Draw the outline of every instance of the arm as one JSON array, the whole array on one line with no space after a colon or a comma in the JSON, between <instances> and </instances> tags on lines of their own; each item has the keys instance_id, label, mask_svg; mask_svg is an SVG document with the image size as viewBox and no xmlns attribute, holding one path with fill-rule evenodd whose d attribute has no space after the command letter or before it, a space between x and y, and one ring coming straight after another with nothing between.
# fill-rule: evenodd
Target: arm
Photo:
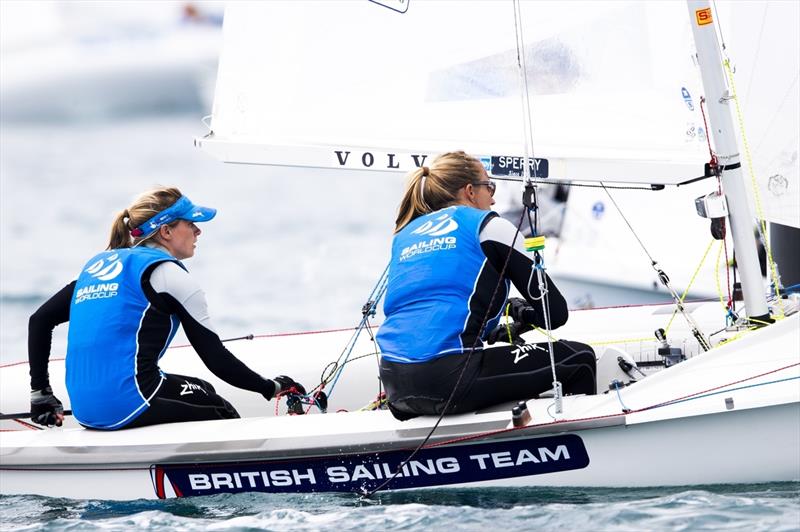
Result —
<instances>
[{"instance_id":1,"label":"arm","mask_svg":"<svg viewBox=\"0 0 800 532\"><path fill-rule=\"evenodd\" d=\"M53 329L58 325L69 321L70 304L77 281L73 281L54 295L37 309L30 317L28 331L28 355L32 390L41 390L50 387L48 369L48 365L51 349Z\"/></svg>"},{"instance_id":2,"label":"arm","mask_svg":"<svg viewBox=\"0 0 800 532\"><path fill-rule=\"evenodd\" d=\"M265 398L270 399L275 395L276 386L274 381L264 378L249 368L225 348L211 323L204 292L189 274L175 263L166 262L156 265L149 277L145 275L143 282L144 291L151 303L162 311L177 315L183 326L188 339L208 369L217 377L234 386L262 394Z\"/></svg>"},{"instance_id":3,"label":"arm","mask_svg":"<svg viewBox=\"0 0 800 532\"><path fill-rule=\"evenodd\" d=\"M544 315L537 276L532 258L524 248L524 236L508 221L495 215L487 220L480 232L481 247L489 262L498 272L502 271L503 266L508 258L504 277L510 280L532 308L524 310L522 316L524 322L541 327L545 326ZM568 310L566 301L550 277L545 273L547 288L547 295L550 311L550 327L554 329L564 325L568 318Z\"/></svg>"},{"instance_id":4,"label":"arm","mask_svg":"<svg viewBox=\"0 0 800 532\"><path fill-rule=\"evenodd\" d=\"M76 284L74 280L59 291L34 312L29 321L28 338L28 353L31 381L31 420L36 423L48 426L61 426L64 418L62 403L53 395L49 380L48 366L52 340L52 332L57 325L69 321L70 305Z\"/></svg>"}]
</instances>

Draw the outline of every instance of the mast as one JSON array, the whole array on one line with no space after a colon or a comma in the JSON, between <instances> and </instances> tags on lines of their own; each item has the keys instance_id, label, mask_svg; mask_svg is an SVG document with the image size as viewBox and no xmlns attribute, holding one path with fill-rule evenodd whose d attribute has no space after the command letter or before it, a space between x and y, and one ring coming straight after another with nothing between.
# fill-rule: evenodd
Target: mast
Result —
<instances>
[{"instance_id":1,"label":"mast","mask_svg":"<svg viewBox=\"0 0 800 532\"><path fill-rule=\"evenodd\" d=\"M723 170L722 181L729 211L728 218L736 253L736 264L741 276L746 315L751 318L768 321L769 315L753 232L753 218L747 198L746 188L741 169L739 152L729 105L730 95L727 90L716 31L709 0L687 0L687 4L709 113L709 132L712 136L720 166Z\"/></svg>"}]
</instances>

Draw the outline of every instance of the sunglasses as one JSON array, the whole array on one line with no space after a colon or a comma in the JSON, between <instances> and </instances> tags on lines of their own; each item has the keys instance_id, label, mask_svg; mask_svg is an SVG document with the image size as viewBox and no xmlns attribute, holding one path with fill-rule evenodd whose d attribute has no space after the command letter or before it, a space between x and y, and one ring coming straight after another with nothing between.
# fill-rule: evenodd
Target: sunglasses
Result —
<instances>
[{"instance_id":1,"label":"sunglasses","mask_svg":"<svg viewBox=\"0 0 800 532\"><path fill-rule=\"evenodd\" d=\"M486 181L476 182L470 183L474 186L486 186L491 196L494 196L497 186L496 182L489 180L491 181Z\"/></svg>"}]
</instances>

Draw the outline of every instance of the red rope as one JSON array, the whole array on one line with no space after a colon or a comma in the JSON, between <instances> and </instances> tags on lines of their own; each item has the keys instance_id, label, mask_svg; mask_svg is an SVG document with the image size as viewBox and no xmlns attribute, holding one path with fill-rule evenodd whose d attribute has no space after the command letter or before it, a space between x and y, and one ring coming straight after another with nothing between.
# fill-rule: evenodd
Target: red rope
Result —
<instances>
[{"instance_id":1,"label":"red rope","mask_svg":"<svg viewBox=\"0 0 800 532\"><path fill-rule=\"evenodd\" d=\"M713 152L710 143L710 136L704 108L705 104L705 97L701 96L700 101L700 107L703 119L708 149L710 156L710 166L714 169L717 176L718 186L718 191L721 195L723 193L722 188L721 175L716 170L718 164L718 160L716 156ZM733 308L733 299L731 291L730 272L728 267L729 263L727 244L727 239L723 236L723 243L725 254L726 287L728 295L727 307L730 312Z\"/></svg>"},{"instance_id":2,"label":"red rope","mask_svg":"<svg viewBox=\"0 0 800 532\"><path fill-rule=\"evenodd\" d=\"M708 149L710 156L710 163L713 167L717 167L717 159L715 154L714 154L710 144L710 136L705 113L704 108L705 101L705 97L701 95L700 102L700 106L704 124L705 130L705 134L707 142Z\"/></svg>"},{"instance_id":3,"label":"red rope","mask_svg":"<svg viewBox=\"0 0 800 532\"><path fill-rule=\"evenodd\" d=\"M638 409L632 410L626 413L618 413L591 417L562 420L536 425L536 427L555 426L559 424L612 418L641 412L669 405L694 397L761 377L800 365L800 363L795 363L783 367L739 380L663 402ZM423 448L430 448L437 447L460 442L483 438L489 436L525 429L530 426L524 426L520 427L513 427L480 433L429 444Z\"/></svg>"}]
</instances>

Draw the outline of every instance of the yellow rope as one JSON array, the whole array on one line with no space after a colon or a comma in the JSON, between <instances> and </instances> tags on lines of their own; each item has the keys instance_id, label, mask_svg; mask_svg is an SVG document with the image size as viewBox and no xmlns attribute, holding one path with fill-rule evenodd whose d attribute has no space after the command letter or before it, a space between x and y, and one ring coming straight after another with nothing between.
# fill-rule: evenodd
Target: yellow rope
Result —
<instances>
[{"instance_id":1,"label":"yellow rope","mask_svg":"<svg viewBox=\"0 0 800 532\"><path fill-rule=\"evenodd\" d=\"M382 406L388 403L388 401L385 397L374 400L363 407L357 410L360 411L373 411L378 409Z\"/></svg>"},{"instance_id":2,"label":"yellow rope","mask_svg":"<svg viewBox=\"0 0 800 532\"><path fill-rule=\"evenodd\" d=\"M727 304L725 301L724 295L721 288L720 281L719 266L721 257L725 242L721 240L717 256L715 268L715 276L717 292L719 297L720 302L725 310L727 316L728 308Z\"/></svg>"},{"instance_id":3,"label":"yellow rope","mask_svg":"<svg viewBox=\"0 0 800 532\"><path fill-rule=\"evenodd\" d=\"M718 347L731 342L737 340L741 338L748 333L756 329L758 327L750 327L731 337L720 341L717 346Z\"/></svg>"},{"instance_id":4,"label":"yellow rope","mask_svg":"<svg viewBox=\"0 0 800 532\"><path fill-rule=\"evenodd\" d=\"M655 339L651 337L647 337L645 338L637 338L618 340L599 341L591 342L587 342L591 345L596 345L600 346L604 345L621 344L636 343L647 342L651 342Z\"/></svg>"},{"instance_id":5,"label":"yellow rope","mask_svg":"<svg viewBox=\"0 0 800 532\"><path fill-rule=\"evenodd\" d=\"M509 315L511 304L509 303L508 302L505 308L506 326L506 330L508 337L508 342L509 344L513 344L513 338L512 338L510 326L509 321Z\"/></svg>"},{"instance_id":6,"label":"yellow rope","mask_svg":"<svg viewBox=\"0 0 800 532\"><path fill-rule=\"evenodd\" d=\"M780 294L779 284L774 260L773 259L771 248L767 234L766 221L761 203L759 188L757 184L748 142L745 133L744 123L737 95L733 73L728 59L725 59L724 64L732 91L737 116L748 170L751 180L760 230L765 246L768 262L777 299L779 312L778 319L785 317L784 309Z\"/></svg>"},{"instance_id":7,"label":"yellow rope","mask_svg":"<svg viewBox=\"0 0 800 532\"><path fill-rule=\"evenodd\" d=\"M591 345L603 345L620 344L642 342L651 341L654 339L648 337L644 338L636 338L616 340L596 341L588 341L587 343ZM545 330L535 326L534 329L538 332L547 337L552 341L558 341L558 339L554 337Z\"/></svg>"},{"instance_id":8,"label":"yellow rope","mask_svg":"<svg viewBox=\"0 0 800 532\"><path fill-rule=\"evenodd\" d=\"M715 241L716 240L712 239L705 251L687 286L685 290L681 296L679 300L681 305L682 304L697 276L704 263L709 252ZM673 312L671 317L667 325L664 330L666 335L668 333L671 326L678 312L677 307Z\"/></svg>"}]
</instances>

